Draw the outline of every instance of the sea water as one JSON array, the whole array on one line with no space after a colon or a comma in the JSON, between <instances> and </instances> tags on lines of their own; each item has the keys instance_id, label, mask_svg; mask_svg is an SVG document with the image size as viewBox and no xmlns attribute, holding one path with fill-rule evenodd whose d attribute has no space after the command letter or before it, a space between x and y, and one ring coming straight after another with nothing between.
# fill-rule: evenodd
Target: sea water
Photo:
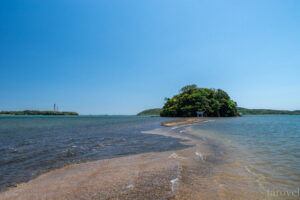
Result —
<instances>
[{"instance_id":1,"label":"sea water","mask_svg":"<svg viewBox=\"0 0 300 200\"><path fill-rule=\"evenodd\" d=\"M161 128L160 122L171 119L158 117L114 116L43 117L0 117L0 185L3 190L18 183L29 180L44 172L70 164L149 152L155 152L172 151L188 149L189 145L184 145L179 137L168 137L173 135L193 139L197 146L188 150L179 157L175 153L171 153L166 159L182 160L182 165L186 165L185 160L193 161L188 168L180 168L181 178L171 180L172 192L184 195L188 193L176 191L175 182L177 187L187 189L194 187L203 195L209 195L217 197L221 195L231 197L239 196L237 192L249 190L249 195L254 194L248 183L252 185L252 179L259 187L259 192L263 192L262 196L271 199L299 199L300 167L300 116L281 116L266 115L262 116L246 116L234 118L208 118L206 122L178 127L168 128ZM156 129L158 134L146 134L146 131ZM205 194L209 191L216 191L216 194ZM239 174L241 169L248 174ZM193 181L202 185L194 185ZM165 136L163 132L169 132Z\"/></svg>"},{"instance_id":2,"label":"sea water","mask_svg":"<svg viewBox=\"0 0 300 200\"><path fill-rule=\"evenodd\" d=\"M21 182L26 182L39 175L53 169L62 167L70 164L116 157L148 152L158 152L167 150L184 148L179 139L157 135L144 134L142 131L151 130L160 127L161 122L169 119L166 118L152 117L123 116L0 116L0 192Z\"/></svg>"},{"instance_id":3,"label":"sea water","mask_svg":"<svg viewBox=\"0 0 300 200\"><path fill-rule=\"evenodd\" d=\"M282 195L282 199L286 199L291 192L300 199L299 189L300 187L300 116L276 115L265 115L259 116L251 115L234 118L221 118L211 119L206 122L195 125L191 128L191 132L197 135L215 138L224 142L231 150L237 160L243 161L245 169L253 176L262 188L268 195L266 196Z\"/></svg>"}]
</instances>

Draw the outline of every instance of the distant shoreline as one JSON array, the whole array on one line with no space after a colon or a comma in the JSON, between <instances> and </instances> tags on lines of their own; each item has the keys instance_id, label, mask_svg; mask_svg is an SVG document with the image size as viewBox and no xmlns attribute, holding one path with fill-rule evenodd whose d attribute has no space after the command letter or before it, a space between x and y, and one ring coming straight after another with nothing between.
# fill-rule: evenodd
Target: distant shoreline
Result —
<instances>
[{"instance_id":1,"label":"distant shoreline","mask_svg":"<svg viewBox=\"0 0 300 200\"><path fill-rule=\"evenodd\" d=\"M0 116L8 116L25 115L80 115L76 112L62 111L47 111L31 110L25 110L23 111L2 111L0 112Z\"/></svg>"}]
</instances>

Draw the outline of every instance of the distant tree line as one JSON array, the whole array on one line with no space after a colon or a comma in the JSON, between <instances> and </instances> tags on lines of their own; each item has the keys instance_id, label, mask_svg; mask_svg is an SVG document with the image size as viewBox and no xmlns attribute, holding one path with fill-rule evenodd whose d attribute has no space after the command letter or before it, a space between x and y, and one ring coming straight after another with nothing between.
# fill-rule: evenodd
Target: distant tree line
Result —
<instances>
[{"instance_id":1,"label":"distant tree line","mask_svg":"<svg viewBox=\"0 0 300 200\"><path fill-rule=\"evenodd\" d=\"M161 109L159 108L156 108L152 109L148 109L141 112L136 115L140 115L138 116L146 115L155 116L159 116L160 114Z\"/></svg>"},{"instance_id":2,"label":"distant tree line","mask_svg":"<svg viewBox=\"0 0 300 200\"><path fill-rule=\"evenodd\" d=\"M179 94L175 95L171 98L165 98L166 101L160 113L160 116L167 117L195 117L197 111L204 111L204 115L210 117L227 117L238 116L237 105L234 101L230 99L229 95L224 91L220 89L215 90L215 89L202 88L198 88L195 84L191 85L188 85L182 88Z\"/></svg>"},{"instance_id":3,"label":"distant tree line","mask_svg":"<svg viewBox=\"0 0 300 200\"><path fill-rule=\"evenodd\" d=\"M23 111L2 111L1 110L0 115L78 115L78 113L74 112L67 112L51 111L46 111L30 110L25 110Z\"/></svg>"},{"instance_id":4,"label":"distant tree line","mask_svg":"<svg viewBox=\"0 0 300 200\"><path fill-rule=\"evenodd\" d=\"M291 111L287 110L280 110L264 109L250 109L238 107L238 112L243 115L300 115L300 110Z\"/></svg>"}]
</instances>

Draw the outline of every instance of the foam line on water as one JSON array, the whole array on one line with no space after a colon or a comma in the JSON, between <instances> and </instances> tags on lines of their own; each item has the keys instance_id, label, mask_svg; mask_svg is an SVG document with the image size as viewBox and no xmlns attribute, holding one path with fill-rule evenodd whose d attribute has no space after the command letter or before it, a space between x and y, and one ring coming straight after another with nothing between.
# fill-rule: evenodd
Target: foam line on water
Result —
<instances>
[{"instance_id":1,"label":"foam line on water","mask_svg":"<svg viewBox=\"0 0 300 200\"><path fill-rule=\"evenodd\" d=\"M205 157L201 152L197 152L196 150L195 155L198 155L196 156L201 157L199 158L203 161L205 161Z\"/></svg>"},{"instance_id":2,"label":"foam line on water","mask_svg":"<svg viewBox=\"0 0 300 200\"><path fill-rule=\"evenodd\" d=\"M173 194L174 192L174 187L178 180L178 178L174 178L176 179L173 179L169 182L171 182L171 187Z\"/></svg>"},{"instance_id":3,"label":"foam line on water","mask_svg":"<svg viewBox=\"0 0 300 200\"><path fill-rule=\"evenodd\" d=\"M177 163L176 166L176 174L177 174L176 178L175 178L171 180L170 179L171 186L171 190L174 195L175 189L175 184L177 184L179 179L179 165L181 164Z\"/></svg>"},{"instance_id":4,"label":"foam line on water","mask_svg":"<svg viewBox=\"0 0 300 200\"><path fill-rule=\"evenodd\" d=\"M181 159L186 159L184 157L178 156L175 152L171 154L168 158Z\"/></svg>"}]
</instances>

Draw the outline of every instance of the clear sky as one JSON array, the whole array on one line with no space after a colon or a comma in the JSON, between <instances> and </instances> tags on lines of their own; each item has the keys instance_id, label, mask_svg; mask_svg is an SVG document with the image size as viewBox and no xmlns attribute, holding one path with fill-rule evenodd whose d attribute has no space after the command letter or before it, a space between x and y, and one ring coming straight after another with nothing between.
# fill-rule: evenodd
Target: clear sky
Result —
<instances>
[{"instance_id":1,"label":"clear sky","mask_svg":"<svg viewBox=\"0 0 300 200\"><path fill-rule=\"evenodd\" d=\"M81 114L134 114L144 109L163 106L164 97L170 97L179 91L182 86L195 83L200 87L217 88L224 89L240 106L249 108L300 109L300 0L251 0L247 1L213 0L142 0L106 0L0 0L0 110L51 109L55 102L61 110L77 111Z\"/></svg>"}]
</instances>

